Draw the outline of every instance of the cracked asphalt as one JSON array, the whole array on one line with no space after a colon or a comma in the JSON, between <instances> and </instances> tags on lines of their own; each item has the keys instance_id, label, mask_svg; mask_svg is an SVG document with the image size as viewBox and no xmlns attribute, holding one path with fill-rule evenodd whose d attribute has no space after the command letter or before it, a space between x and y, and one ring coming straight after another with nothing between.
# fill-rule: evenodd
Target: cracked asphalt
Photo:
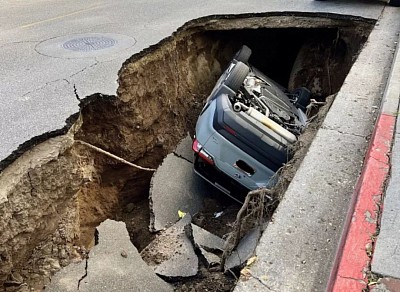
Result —
<instances>
[{"instance_id":1,"label":"cracked asphalt","mask_svg":"<svg viewBox=\"0 0 400 292\"><path fill-rule=\"evenodd\" d=\"M0 162L6 158L24 142L43 133L54 131L63 127L67 118L78 111L78 99L96 93L111 95L116 93L117 85L117 74L123 62L132 55L168 36L187 21L195 18L212 14L227 14L250 13L273 11L292 11L325 12L355 15L374 19L378 18L385 4L378 1L330 1L318 2L311 0L270 0L261 2L257 0L241 1L237 0L205 1L147 1L107 0L89 1L14 0L3 1L0 16L0 54L2 65L0 69L0 137L1 135ZM38 47L45 42L51 42L57 38L66 39L70 36L95 33L100 34L117 34L135 40L135 44L129 47L99 55L91 54L74 58L63 58L40 54Z\"/></svg>"}]
</instances>

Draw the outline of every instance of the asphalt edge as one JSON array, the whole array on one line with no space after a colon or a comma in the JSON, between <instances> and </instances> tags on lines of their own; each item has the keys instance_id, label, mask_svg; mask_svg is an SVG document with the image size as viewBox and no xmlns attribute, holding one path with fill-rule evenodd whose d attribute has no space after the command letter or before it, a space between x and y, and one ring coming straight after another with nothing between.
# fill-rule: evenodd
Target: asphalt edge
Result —
<instances>
[{"instance_id":1,"label":"asphalt edge","mask_svg":"<svg viewBox=\"0 0 400 292\"><path fill-rule=\"evenodd\" d=\"M399 92L400 83L396 79L400 74L400 37L399 39L393 60L390 74L387 81L379 116L376 122L364 163L363 169L351 198L351 202L338 248L326 291L344 292L349 291L363 291L368 285L368 273L373 252L373 238L376 234L379 224L379 216L386 184L390 171L390 153L394 138L395 129L398 113L400 96L393 96L393 92ZM394 86L398 90L393 90Z\"/></svg>"}]
</instances>

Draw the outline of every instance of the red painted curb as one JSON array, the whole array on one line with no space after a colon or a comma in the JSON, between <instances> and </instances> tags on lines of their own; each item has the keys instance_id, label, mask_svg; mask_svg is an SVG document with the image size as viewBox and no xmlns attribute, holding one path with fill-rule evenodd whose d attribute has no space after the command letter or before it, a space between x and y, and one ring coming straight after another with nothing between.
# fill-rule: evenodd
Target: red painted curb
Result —
<instances>
[{"instance_id":1,"label":"red painted curb","mask_svg":"<svg viewBox=\"0 0 400 292\"><path fill-rule=\"evenodd\" d=\"M366 288L367 282L365 271L367 270L370 263L370 259L367 254L367 250L372 248L372 242L371 237L375 234L377 227L377 214L378 210L377 203L381 200L385 182L387 178L390 167L389 158L396 120L395 116L385 114L381 114L376 124L373 136L364 163L363 170L359 179L350 204L350 208L345 222L344 229L329 281L327 291L341 292L352 291L361 291Z\"/></svg>"}]
</instances>

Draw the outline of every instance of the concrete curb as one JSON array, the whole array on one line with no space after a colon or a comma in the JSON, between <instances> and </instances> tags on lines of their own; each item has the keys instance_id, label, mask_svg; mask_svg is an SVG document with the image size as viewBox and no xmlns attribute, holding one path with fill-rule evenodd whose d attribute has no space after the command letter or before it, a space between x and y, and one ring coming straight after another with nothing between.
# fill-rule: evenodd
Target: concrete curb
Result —
<instances>
[{"instance_id":1,"label":"concrete curb","mask_svg":"<svg viewBox=\"0 0 400 292\"><path fill-rule=\"evenodd\" d=\"M389 157L394 137L395 126L398 114L400 83L400 46L398 42L392 66L391 72L388 79L382 103L380 116L377 120L367 155L366 156L362 173L358 180L356 188L352 196L351 206L348 212L345 225L335 259L334 267L333 267L327 289L327 291L361 291L367 287L368 283L367 274L371 261L371 257L373 250L373 238L377 230L380 210L379 205L383 197L385 185L387 179L389 175L390 163Z\"/></svg>"}]
</instances>

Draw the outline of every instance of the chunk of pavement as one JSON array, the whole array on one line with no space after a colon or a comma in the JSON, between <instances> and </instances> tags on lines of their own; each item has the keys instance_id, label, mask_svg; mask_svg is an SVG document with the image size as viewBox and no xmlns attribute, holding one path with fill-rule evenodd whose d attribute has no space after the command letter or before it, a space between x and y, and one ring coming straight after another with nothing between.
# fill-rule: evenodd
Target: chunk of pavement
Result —
<instances>
[{"instance_id":1,"label":"chunk of pavement","mask_svg":"<svg viewBox=\"0 0 400 292\"><path fill-rule=\"evenodd\" d=\"M170 278L183 277L188 277L196 275L198 271L198 258L194 250L191 224L191 217L187 214L184 218L171 227L160 232L155 239L146 247L142 250L141 255L143 259L158 275Z\"/></svg>"},{"instance_id":2,"label":"chunk of pavement","mask_svg":"<svg viewBox=\"0 0 400 292\"><path fill-rule=\"evenodd\" d=\"M200 251L208 266L211 266L216 264L220 264L221 260L219 256L202 248L200 248Z\"/></svg>"},{"instance_id":3,"label":"chunk of pavement","mask_svg":"<svg viewBox=\"0 0 400 292\"><path fill-rule=\"evenodd\" d=\"M239 243L237 247L227 259L226 259L224 268L226 272L227 271L241 266L246 263L248 259L255 255L255 251L259 240L261 235L261 227L256 227L249 231L242 239Z\"/></svg>"},{"instance_id":4,"label":"chunk of pavement","mask_svg":"<svg viewBox=\"0 0 400 292\"><path fill-rule=\"evenodd\" d=\"M216 250L223 251L225 242L223 239L196 225L192 223L193 236L195 244L200 247L206 250L211 251Z\"/></svg>"},{"instance_id":5,"label":"chunk of pavement","mask_svg":"<svg viewBox=\"0 0 400 292\"><path fill-rule=\"evenodd\" d=\"M174 152L177 156L181 157L193 163L194 159L194 154L192 148L192 143L193 141L189 134L182 140L181 141L177 146Z\"/></svg>"},{"instance_id":6,"label":"chunk of pavement","mask_svg":"<svg viewBox=\"0 0 400 292\"><path fill-rule=\"evenodd\" d=\"M194 215L202 208L204 197L214 190L193 172L192 164L178 157L173 154L169 154L164 160L162 164L153 175L150 186L149 198L150 204L150 231L159 231L172 225L179 220L178 213L179 210Z\"/></svg>"},{"instance_id":7,"label":"chunk of pavement","mask_svg":"<svg viewBox=\"0 0 400 292\"><path fill-rule=\"evenodd\" d=\"M51 279L51 283L45 287L45 291L60 292L67 292L78 291L78 286L79 282L86 274L86 259L78 263L73 263L62 269L54 275Z\"/></svg>"},{"instance_id":8,"label":"chunk of pavement","mask_svg":"<svg viewBox=\"0 0 400 292\"><path fill-rule=\"evenodd\" d=\"M126 229L125 223L111 220L106 220L97 227L98 235L98 244L92 248L89 254L87 262L87 275L80 281L79 291L173 291L172 287L157 276L149 266L143 261L134 245L131 243L129 235Z\"/></svg>"}]
</instances>

